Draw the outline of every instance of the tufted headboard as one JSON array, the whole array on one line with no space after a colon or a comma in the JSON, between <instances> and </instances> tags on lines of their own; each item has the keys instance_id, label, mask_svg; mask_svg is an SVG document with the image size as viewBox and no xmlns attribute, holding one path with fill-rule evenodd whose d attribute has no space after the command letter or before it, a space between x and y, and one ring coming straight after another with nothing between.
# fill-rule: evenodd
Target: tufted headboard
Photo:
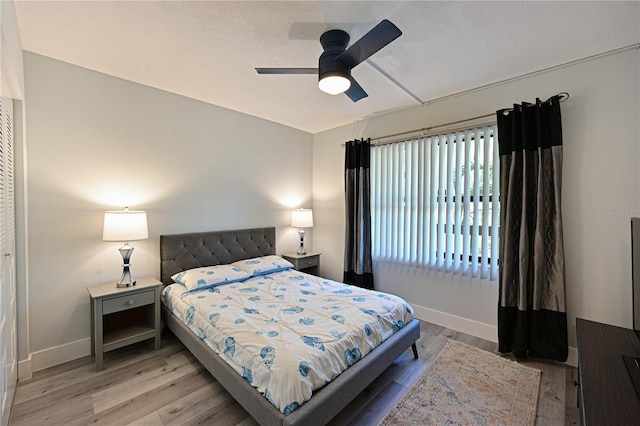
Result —
<instances>
[{"instance_id":1,"label":"tufted headboard","mask_svg":"<svg viewBox=\"0 0 640 426\"><path fill-rule=\"evenodd\" d=\"M161 281L166 285L172 283L171 276L184 270L200 267L231 263L238 260L274 254L276 253L275 238L275 227L236 230L216 231L166 235L160 235L160 255Z\"/></svg>"}]
</instances>

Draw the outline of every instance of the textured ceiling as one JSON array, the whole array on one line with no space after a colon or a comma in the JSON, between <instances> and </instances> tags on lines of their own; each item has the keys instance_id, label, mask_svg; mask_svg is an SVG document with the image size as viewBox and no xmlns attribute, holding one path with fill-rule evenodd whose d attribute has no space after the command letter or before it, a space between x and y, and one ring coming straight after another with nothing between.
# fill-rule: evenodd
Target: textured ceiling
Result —
<instances>
[{"instance_id":1,"label":"textured ceiling","mask_svg":"<svg viewBox=\"0 0 640 426\"><path fill-rule=\"evenodd\" d=\"M23 46L25 50L115 76L270 120L313 133L388 111L420 104L434 99L635 44L640 42L640 2L531 2L333 1L310 2L306 1L33 1L15 0L16 12ZM347 31L354 42L385 17L404 31L402 36L354 69L353 75L370 96L354 104L344 95L331 96L319 91L314 75L257 75L254 67L315 67L322 50L318 40L324 30L338 28Z\"/></svg>"}]
</instances>

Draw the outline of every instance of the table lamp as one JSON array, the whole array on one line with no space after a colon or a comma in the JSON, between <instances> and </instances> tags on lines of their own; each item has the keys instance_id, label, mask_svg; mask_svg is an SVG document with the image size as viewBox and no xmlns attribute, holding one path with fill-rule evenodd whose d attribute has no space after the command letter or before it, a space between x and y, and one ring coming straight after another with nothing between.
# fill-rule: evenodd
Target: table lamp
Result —
<instances>
[{"instance_id":1,"label":"table lamp","mask_svg":"<svg viewBox=\"0 0 640 426\"><path fill-rule=\"evenodd\" d=\"M128 245L130 241L146 239L148 237L147 216L145 211L130 211L127 207L122 211L106 211L104 216L103 241L119 241L125 243L119 250L123 259L123 272L117 286L121 288L134 286L137 283L132 278L130 270L130 258L134 248Z\"/></svg>"},{"instance_id":2,"label":"table lamp","mask_svg":"<svg viewBox=\"0 0 640 426\"><path fill-rule=\"evenodd\" d=\"M291 226L299 228L300 244L297 254L302 255L307 254L304 246L304 238L305 232L304 228L313 227L313 220L312 209L307 209L301 208L292 210L291 221Z\"/></svg>"}]
</instances>

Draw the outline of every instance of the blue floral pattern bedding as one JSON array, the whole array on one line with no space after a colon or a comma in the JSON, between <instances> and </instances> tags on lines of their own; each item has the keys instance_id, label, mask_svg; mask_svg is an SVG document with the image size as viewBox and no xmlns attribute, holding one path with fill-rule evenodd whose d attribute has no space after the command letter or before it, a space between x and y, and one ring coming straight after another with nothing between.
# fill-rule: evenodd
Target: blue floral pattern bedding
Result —
<instances>
[{"instance_id":1,"label":"blue floral pattern bedding","mask_svg":"<svg viewBox=\"0 0 640 426\"><path fill-rule=\"evenodd\" d=\"M163 303L175 315L283 413L288 414L310 399L313 392L332 380L413 319L413 309L400 297L363 289L313 276L294 270L286 270L251 278L242 282L228 284L189 293L184 286L174 283L163 290Z\"/></svg>"}]
</instances>

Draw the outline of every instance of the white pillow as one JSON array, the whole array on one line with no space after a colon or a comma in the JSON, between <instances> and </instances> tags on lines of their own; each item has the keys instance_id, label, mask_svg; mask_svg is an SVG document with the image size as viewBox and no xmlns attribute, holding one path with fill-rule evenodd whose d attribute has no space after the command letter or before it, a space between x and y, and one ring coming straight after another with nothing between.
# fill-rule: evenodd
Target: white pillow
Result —
<instances>
[{"instance_id":1,"label":"white pillow","mask_svg":"<svg viewBox=\"0 0 640 426\"><path fill-rule=\"evenodd\" d=\"M269 273L287 270L293 268L294 265L290 262L276 255L269 255L267 256L259 257L238 261L231 264L254 276L264 275Z\"/></svg>"},{"instance_id":2,"label":"white pillow","mask_svg":"<svg viewBox=\"0 0 640 426\"><path fill-rule=\"evenodd\" d=\"M226 264L224 265L219 265L192 269L180 272L171 277L174 281L183 285L190 291L194 290L198 290L234 282L242 281L250 278L250 274L237 267Z\"/></svg>"}]
</instances>

